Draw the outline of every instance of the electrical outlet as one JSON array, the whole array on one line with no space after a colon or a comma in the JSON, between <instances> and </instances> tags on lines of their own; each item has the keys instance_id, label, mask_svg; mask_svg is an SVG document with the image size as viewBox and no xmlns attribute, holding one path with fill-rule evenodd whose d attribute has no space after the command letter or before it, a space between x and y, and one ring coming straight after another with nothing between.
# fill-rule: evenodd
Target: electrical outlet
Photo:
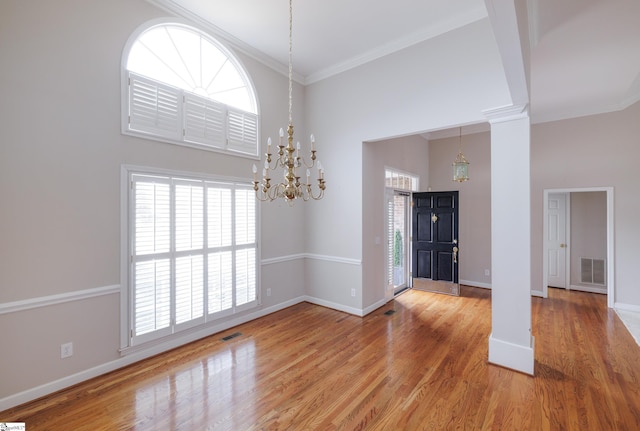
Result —
<instances>
[{"instance_id":1,"label":"electrical outlet","mask_svg":"<svg viewBox=\"0 0 640 431\"><path fill-rule=\"evenodd\" d=\"M484 275L486 276L490 276L490 271L489 269L485 269L484 271Z\"/></svg>"},{"instance_id":2,"label":"electrical outlet","mask_svg":"<svg viewBox=\"0 0 640 431\"><path fill-rule=\"evenodd\" d=\"M61 345L60 351L60 355L61 359L71 357L73 354L73 344L72 342L68 342Z\"/></svg>"},{"instance_id":3,"label":"electrical outlet","mask_svg":"<svg viewBox=\"0 0 640 431\"><path fill-rule=\"evenodd\" d=\"M351 296L354 297L356 296L356 292L355 288L352 288L351 291Z\"/></svg>"},{"instance_id":4,"label":"electrical outlet","mask_svg":"<svg viewBox=\"0 0 640 431\"><path fill-rule=\"evenodd\" d=\"M266 293L267 296L271 296L271 288L267 288Z\"/></svg>"}]
</instances>

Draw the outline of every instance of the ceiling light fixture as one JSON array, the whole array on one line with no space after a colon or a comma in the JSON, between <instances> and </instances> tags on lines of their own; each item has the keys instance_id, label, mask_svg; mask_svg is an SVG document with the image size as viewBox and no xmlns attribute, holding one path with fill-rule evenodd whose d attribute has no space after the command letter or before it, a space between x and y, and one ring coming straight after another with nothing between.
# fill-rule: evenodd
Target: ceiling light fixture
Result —
<instances>
[{"instance_id":1,"label":"ceiling light fixture","mask_svg":"<svg viewBox=\"0 0 640 431\"><path fill-rule=\"evenodd\" d=\"M462 151L461 132L461 126L459 129L459 151L457 156L453 164L453 181L460 182L469 181L468 171L468 167L469 163L466 159Z\"/></svg>"},{"instance_id":2,"label":"ceiling light fixture","mask_svg":"<svg viewBox=\"0 0 640 431\"><path fill-rule=\"evenodd\" d=\"M271 138L267 139L267 149L261 181L258 181L258 169L254 163L253 168L254 179L253 184L257 199L261 201L273 201L281 198L293 205L294 200L299 198L305 201L311 199L318 200L323 197L325 188L324 171L321 163L316 160L315 139L313 135L310 136L311 147L310 164L300 155L300 141L294 148L293 139L294 131L292 121L292 97L293 77L292 54L292 0L289 0L289 68L288 72L289 86L288 98L289 102L289 122L287 130L287 145L283 145L284 129L280 128L278 150L272 165ZM271 186L270 171L282 168L284 177L283 182ZM317 165L317 190L314 194L311 182L311 174L310 169ZM300 182L298 171L304 167L306 168L306 182Z\"/></svg>"}]
</instances>

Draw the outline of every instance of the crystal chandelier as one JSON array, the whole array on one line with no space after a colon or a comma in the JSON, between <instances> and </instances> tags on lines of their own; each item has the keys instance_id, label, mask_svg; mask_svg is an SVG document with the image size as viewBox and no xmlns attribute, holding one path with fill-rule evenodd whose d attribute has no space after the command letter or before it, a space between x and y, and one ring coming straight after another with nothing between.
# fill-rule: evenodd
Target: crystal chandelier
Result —
<instances>
[{"instance_id":1,"label":"crystal chandelier","mask_svg":"<svg viewBox=\"0 0 640 431\"><path fill-rule=\"evenodd\" d=\"M311 151L309 163L300 154L300 142L294 148L294 131L292 121L292 96L293 78L292 55L292 0L289 0L289 67L288 71L289 87L288 91L289 109L289 122L287 130L287 144L283 144L284 132L282 127L279 132L279 141L277 152L272 160L271 146L272 142L270 136L267 141L267 151L261 181L258 180L258 169L254 163L253 168L254 179L253 184L257 199L261 201L273 201L281 198L293 205L294 200L300 198L306 201L310 199L318 200L323 197L325 188L324 171L321 163L317 159L314 147L315 140L314 135L310 135ZM283 168L283 181L276 184L271 184L270 172L279 168ZM311 181L311 170L317 166L317 191L314 192ZM306 182L301 182L298 170L306 167Z\"/></svg>"},{"instance_id":2,"label":"crystal chandelier","mask_svg":"<svg viewBox=\"0 0 640 431\"><path fill-rule=\"evenodd\" d=\"M457 156L453 164L453 181L462 182L469 180L468 171L468 167L469 163L466 159L462 151L461 134L461 126L459 129L459 151Z\"/></svg>"}]
</instances>

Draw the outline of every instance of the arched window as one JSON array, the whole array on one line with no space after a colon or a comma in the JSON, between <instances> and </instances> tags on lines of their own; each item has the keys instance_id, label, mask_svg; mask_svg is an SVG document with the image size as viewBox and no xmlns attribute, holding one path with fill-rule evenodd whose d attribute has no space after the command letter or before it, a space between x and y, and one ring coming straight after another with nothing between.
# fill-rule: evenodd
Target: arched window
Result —
<instances>
[{"instance_id":1,"label":"arched window","mask_svg":"<svg viewBox=\"0 0 640 431\"><path fill-rule=\"evenodd\" d=\"M205 33L190 26L174 23L163 23L144 27L132 35L123 55L123 118L122 131L126 133L199 148L258 156L258 118L256 97L249 78L238 60L224 47Z\"/></svg>"}]
</instances>

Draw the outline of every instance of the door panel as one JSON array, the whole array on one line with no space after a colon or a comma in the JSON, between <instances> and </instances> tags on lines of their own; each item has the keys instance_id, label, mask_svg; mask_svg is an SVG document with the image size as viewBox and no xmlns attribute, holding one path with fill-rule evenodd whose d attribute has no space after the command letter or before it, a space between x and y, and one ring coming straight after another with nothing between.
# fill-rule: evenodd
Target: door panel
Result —
<instances>
[{"instance_id":1,"label":"door panel","mask_svg":"<svg viewBox=\"0 0 640 431\"><path fill-rule=\"evenodd\" d=\"M548 276L547 285L552 287L567 288L566 277L566 253L567 249L566 232L566 218L567 196L564 192L556 194L549 194L548 201L548 234L547 241L548 247L547 251L548 267Z\"/></svg>"},{"instance_id":2,"label":"door panel","mask_svg":"<svg viewBox=\"0 0 640 431\"><path fill-rule=\"evenodd\" d=\"M457 239L458 235L458 192L429 192L413 193L413 265L414 271L413 286L419 289L451 294L459 295L457 254L453 250L459 246Z\"/></svg>"}]
</instances>

